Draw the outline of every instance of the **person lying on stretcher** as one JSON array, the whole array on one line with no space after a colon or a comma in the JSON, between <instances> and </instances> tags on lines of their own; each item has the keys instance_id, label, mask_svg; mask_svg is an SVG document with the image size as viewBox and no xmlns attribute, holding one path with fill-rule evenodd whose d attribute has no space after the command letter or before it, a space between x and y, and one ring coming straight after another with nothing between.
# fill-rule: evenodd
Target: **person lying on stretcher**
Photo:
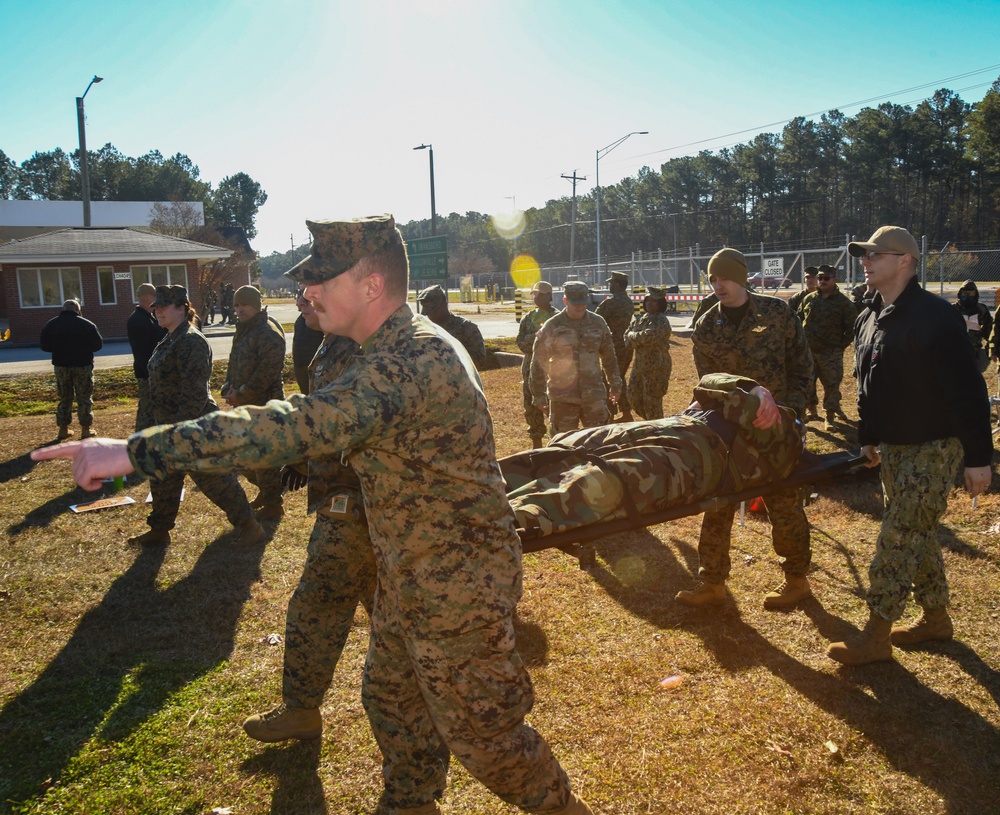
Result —
<instances>
[{"instance_id":1,"label":"person lying on stretcher","mask_svg":"<svg viewBox=\"0 0 1000 815\"><path fill-rule=\"evenodd\" d=\"M795 469L802 454L801 428L791 407L778 406L780 418L764 430L754 426L763 391L756 381L728 374L714 374L703 377L693 391L694 401L683 413L662 419L607 425L562 433L554 437L545 448L520 453L500 459L509 501L521 528L538 530L543 535L696 502L713 494L725 494L786 479Z\"/></svg>"}]
</instances>

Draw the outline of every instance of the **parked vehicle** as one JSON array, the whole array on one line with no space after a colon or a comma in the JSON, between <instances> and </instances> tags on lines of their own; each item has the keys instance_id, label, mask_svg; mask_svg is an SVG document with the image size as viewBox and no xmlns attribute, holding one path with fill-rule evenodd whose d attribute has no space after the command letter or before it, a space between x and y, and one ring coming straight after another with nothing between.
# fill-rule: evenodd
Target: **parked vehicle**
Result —
<instances>
[{"instance_id":1,"label":"parked vehicle","mask_svg":"<svg viewBox=\"0 0 1000 815\"><path fill-rule=\"evenodd\" d=\"M788 277L783 278L769 277L762 279L760 272L748 276L748 281L754 288L769 288L773 289L782 288L789 288L793 281Z\"/></svg>"}]
</instances>

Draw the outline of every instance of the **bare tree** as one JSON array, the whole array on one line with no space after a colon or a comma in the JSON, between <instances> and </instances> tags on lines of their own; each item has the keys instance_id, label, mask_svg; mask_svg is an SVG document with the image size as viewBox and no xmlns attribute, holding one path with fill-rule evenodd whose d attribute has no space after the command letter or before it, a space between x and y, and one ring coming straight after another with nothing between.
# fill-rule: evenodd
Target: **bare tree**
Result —
<instances>
[{"instance_id":1,"label":"bare tree","mask_svg":"<svg viewBox=\"0 0 1000 815\"><path fill-rule=\"evenodd\" d=\"M152 207L149 223L150 228L157 232L174 237L191 239L192 234L203 227L203 217L192 203L172 199L170 203L155 202Z\"/></svg>"}]
</instances>

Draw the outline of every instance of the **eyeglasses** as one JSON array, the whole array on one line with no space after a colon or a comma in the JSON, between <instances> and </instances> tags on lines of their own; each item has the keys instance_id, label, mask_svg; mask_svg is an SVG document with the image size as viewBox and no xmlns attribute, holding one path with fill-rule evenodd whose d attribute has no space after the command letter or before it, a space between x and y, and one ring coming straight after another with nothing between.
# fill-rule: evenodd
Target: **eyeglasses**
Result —
<instances>
[{"instance_id":1,"label":"eyeglasses","mask_svg":"<svg viewBox=\"0 0 1000 815\"><path fill-rule=\"evenodd\" d=\"M831 275L824 275L820 274L822 275L817 275L817 280L821 282L824 282L829 280L834 279Z\"/></svg>"},{"instance_id":2,"label":"eyeglasses","mask_svg":"<svg viewBox=\"0 0 1000 815\"><path fill-rule=\"evenodd\" d=\"M876 260L878 256L883 255L890 255L901 256L906 253L889 252L875 251L872 250L865 253L864 258L870 261Z\"/></svg>"}]
</instances>

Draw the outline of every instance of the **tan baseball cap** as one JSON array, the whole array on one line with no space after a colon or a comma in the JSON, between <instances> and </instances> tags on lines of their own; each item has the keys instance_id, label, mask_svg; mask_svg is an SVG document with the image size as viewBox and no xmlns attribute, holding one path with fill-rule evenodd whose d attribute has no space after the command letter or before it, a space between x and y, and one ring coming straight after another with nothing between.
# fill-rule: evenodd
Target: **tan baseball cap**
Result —
<instances>
[{"instance_id":1,"label":"tan baseball cap","mask_svg":"<svg viewBox=\"0 0 1000 815\"><path fill-rule=\"evenodd\" d=\"M914 237L904 228L896 226L881 226L871 237L868 242L849 242L847 251L854 257L864 257L869 251L882 252L892 252L912 256L919 261L920 257L920 252L918 244Z\"/></svg>"},{"instance_id":2,"label":"tan baseball cap","mask_svg":"<svg viewBox=\"0 0 1000 815\"><path fill-rule=\"evenodd\" d=\"M548 281L541 281L536 282L532 288L530 292L540 292L548 294L553 294L553 287Z\"/></svg>"}]
</instances>

